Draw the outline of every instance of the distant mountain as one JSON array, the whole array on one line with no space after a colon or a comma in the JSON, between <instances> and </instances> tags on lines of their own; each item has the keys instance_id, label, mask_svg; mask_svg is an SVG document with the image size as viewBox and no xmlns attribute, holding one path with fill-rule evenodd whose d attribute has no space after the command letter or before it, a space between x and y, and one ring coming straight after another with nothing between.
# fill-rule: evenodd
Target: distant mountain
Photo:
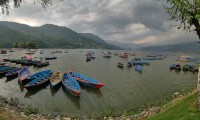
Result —
<instances>
[{"instance_id":1,"label":"distant mountain","mask_svg":"<svg viewBox=\"0 0 200 120\"><path fill-rule=\"evenodd\" d=\"M119 46L117 46L102 39L96 35L95 35L91 33L78 33L87 38L90 38L96 41L96 42L104 44L108 44L111 48L116 49L124 49Z\"/></svg>"},{"instance_id":2,"label":"distant mountain","mask_svg":"<svg viewBox=\"0 0 200 120\"><path fill-rule=\"evenodd\" d=\"M182 43L170 45L157 46L153 46L140 48L140 50L149 51L157 51L172 52L196 52L194 53L200 52L200 43L196 42L189 42L187 43Z\"/></svg>"},{"instance_id":3,"label":"distant mountain","mask_svg":"<svg viewBox=\"0 0 200 120\"><path fill-rule=\"evenodd\" d=\"M103 43L107 43L105 41L96 35L95 35L91 33L78 33L81 35L87 38L90 38L96 41L96 42Z\"/></svg>"},{"instance_id":4,"label":"distant mountain","mask_svg":"<svg viewBox=\"0 0 200 120\"><path fill-rule=\"evenodd\" d=\"M136 44L130 43L123 43L115 41L106 40L106 42L114 45L124 49L131 50L135 50L141 48L139 47L144 47L144 46Z\"/></svg>"},{"instance_id":5,"label":"distant mountain","mask_svg":"<svg viewBox=\"0 0 200 120\"><path fill-rule=\"evenodd\" d=\"M0 47L12 47L14 43L21 42L32 42L36 43L38 47L47 48L92 48L99 49L97 48L108 49L112 49L116 47L114 46L109 44L104 41L98 42L97 42L95 37L86 37L82 34L80 34L66 27L59 26L50 24L48 24L41 26L37 27L33 27L23 24L21 24L13 22L0 21L0 36L1 34L0 41L2 44L1 43ZM101 39L98 37L97 37L97 38Z\"/></svg>"}]
</instances>

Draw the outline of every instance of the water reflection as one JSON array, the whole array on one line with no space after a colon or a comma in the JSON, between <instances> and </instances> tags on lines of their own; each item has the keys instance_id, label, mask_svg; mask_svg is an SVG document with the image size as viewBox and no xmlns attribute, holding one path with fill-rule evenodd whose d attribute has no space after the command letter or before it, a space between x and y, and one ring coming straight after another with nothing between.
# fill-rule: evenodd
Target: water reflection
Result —
<instances>
[{"instance_id":1,"label":"water reflection","mask_svg":"<svg viewBox=\"0 0 200 120\"><path fill-rule=\"evenodd\" d=\"M74 96L67 91L63 85L62 88L62 89L67 97L68 98L69 98L77 109L81 109L80 104L80 96L76 97L78 96Z\"/></svg>"},{"instance_id":2,"label":"water reflection","mask_svg":"<svg viewBox=\"0 0 200 120\"><path fill-rule=\"evenodd\" d=\"M6 83L15 79L16 79L17 76L13 76L11 77L7 77L5 83Z\"/></svg>"},{"instance_id":3,"label":"water reflection","mask_svg":"<svg viewBox=\"0 0 200 120\"><path fill-rule=\"evenodd\" d=\"M90 93L92 93L96 95L98 96L96 97L102 97L103 96L100 89L97 89L84 86L82 86L80 87Z\"/></svg>"},{"instance_id":4,"label":"water reflection","mask_svg":"<svg viewBox=\"0 0 200 120\"><path fill-rule=\"evenodd\" d=\"M24 85L18 80L16 81L18 81L18 85L19 85L21 91L25 90L24 89Z\"/></svg>"},{"instance_id":5,"label":"water reflection","mask_svg":"<svg viewBox=\"0 0 200 120\"><path fill-rule=\"evenodd\" d=\"M45 83L47 84L45 84L41 86L39 86L33 89L27 91L24 97L25 98L31 98L32 95L34 95L40 91L44 89L47 89L47 86L50 84Z\"/></svg>"},{"instance_id":6,"label":"water reflection","mask_svg":"<svg viewBox=\"0 0 200 120\"><path fill-rule=\"evenodd\" d=\"M52 96L56 94L59 90L62 84L59 84L59 85L53 88L51 84L50 86L51 94Z\"/></svg>"}]
</instances>

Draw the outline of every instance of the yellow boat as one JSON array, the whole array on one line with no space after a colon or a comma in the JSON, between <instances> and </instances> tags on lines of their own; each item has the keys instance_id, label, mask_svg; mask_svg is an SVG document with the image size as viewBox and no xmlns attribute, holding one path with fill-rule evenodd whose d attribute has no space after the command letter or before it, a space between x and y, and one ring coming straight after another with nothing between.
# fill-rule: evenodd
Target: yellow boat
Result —
<instances>
[{"instance_id":1,"label":"yellow boat","mask_svg":"<svg viewBox=\"0 0 200 120\"><path fill-rule=\"evenodd\" d=\"M55 73L54 72L50 79L50 84L51 82L52 87L55 87L59 85L59 83L60 85L63 77L63 74L59 71Z\"/></svg>"}]
</instances>

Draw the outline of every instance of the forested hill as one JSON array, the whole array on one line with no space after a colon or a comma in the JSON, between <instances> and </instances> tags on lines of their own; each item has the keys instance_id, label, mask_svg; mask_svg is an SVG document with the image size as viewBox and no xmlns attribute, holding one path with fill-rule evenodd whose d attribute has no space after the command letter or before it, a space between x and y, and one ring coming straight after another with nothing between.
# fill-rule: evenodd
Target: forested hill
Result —
<instances>
[{"instance_id":1,"label":"forested hill","mask_svg":"<svg viewBox=\"0 0 200 120\"><path fill-rule=\"evenodd\" d=\"M156 51L171 52L189 52L200 53L200 43L198 43L198 41L194 42L182 43L170 45L157 46L145 47L144 47L139 50L152 51Z\"/></svg>"},{"instance_id":2,"label":"forested hill","mask_svg":"<svg viewBox=\"0 0 200 120\"><path fill-rule=\"evenodd\" d=\"M0 21L0 47L3 48L9 48L15 46L17 43L17 46L23 45L24 46L29 43L32 43L37 45L37 47L42 48L92 48L99 49L97 48L108 49L115 49L117 48L113 45L109 44L105 42L99 42L89 37L86 37L66 27L59 26L50 24L48 24L41 26L37 27L33 27L23 24L21 24L13 22Z\"/></svg>"}]
</instances>

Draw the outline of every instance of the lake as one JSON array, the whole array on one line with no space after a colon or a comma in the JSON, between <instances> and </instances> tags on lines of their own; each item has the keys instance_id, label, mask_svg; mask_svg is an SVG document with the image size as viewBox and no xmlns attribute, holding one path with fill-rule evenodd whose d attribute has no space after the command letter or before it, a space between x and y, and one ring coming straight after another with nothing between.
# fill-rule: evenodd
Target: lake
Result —
<instances>
[{"instance_id":1,"label":"lake","mask_svg":"<svg viewBox=\"0 0 200 120\"><path fill-rule=\"evenodd\" d=\"M151 103L160 100L162 100L165 96L169 96L174 93L181 90L186 89L191 89L196 87L197 77L197 73L185 72L181 71L181 72L170 71L169 68L170 64L177 63L176 58L181 55L187 55L189 54L174 53L168 56L163 60L150 61L150 65L145 65L142 73L135 71L134 67L129 68L125 67L122 69L117 67L117 63L120 62L127 64L127 59L121 58L112 54L112 58L104 58L102 52L107 50L94 50L96 59L86 63L86 59L85 55L88 50L73 49L69 49L68 53L64 53L63 49L63 53L59 53L51 54L52 49L46 49L42 55L39 51L32 56L36 57L57 56L57 60L51 60L49 66L42 68L34 68L31 65L29 68L32 74L39 71L49 69L55 71L67 72L68 70L72 70L100 81L104 83L104 86L98 90L86 87L81 86L81 92L80 97L75 97L65 91L63 87L58 88L60 89L53 90L49 85L40 89L33 91L28 91L22 88L18 83L18 79L9 79L2 77L0 81L0 94L6 97L12 97L17 98L23 103L30 104L39 108L42 113L47 113L57 109L71 116L85 116L89 114L99 114L105 112L112 111L116 114L120 114L126 110L140 106L147 103ZM11 58L19 58L25 55L26 50L22 50L9 53ZM144 57L153 52L148 52L136 51L136 57ZM113 50L109 52L115 53L121 51ZM184 63L178 62L182 65L186 64ZM2 58L5 56L1 55L0 57Z\"/></svg>"}]
</instances>

